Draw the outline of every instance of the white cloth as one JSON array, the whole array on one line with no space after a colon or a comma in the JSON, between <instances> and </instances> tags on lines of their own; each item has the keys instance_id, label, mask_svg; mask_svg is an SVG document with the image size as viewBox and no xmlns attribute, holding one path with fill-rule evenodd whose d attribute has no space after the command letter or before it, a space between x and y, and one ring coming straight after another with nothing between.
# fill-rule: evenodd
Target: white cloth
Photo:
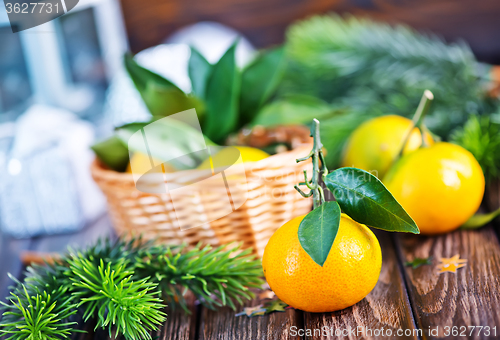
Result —
<instances>
[{"instance_id":1,"label":"white cloth","mask_svg":"<svg viewBox=\"0 0 500 340\"><path fill-rule=\"evenodd\" d=\"M59 152L69 162L75 181L76 188L81 206L81 211L85 220L93 219L100 215L105 210L105 199L101 191L91 177L90 170L90 165L95 156L90 147L94 141L94 127L89 123L82 120L76 115L66 110L42 105L34 105L18 118L15 128L15 137L9 159L24 159L34 155L42 150L55 146Z\"/></svg>"}]
</instances>

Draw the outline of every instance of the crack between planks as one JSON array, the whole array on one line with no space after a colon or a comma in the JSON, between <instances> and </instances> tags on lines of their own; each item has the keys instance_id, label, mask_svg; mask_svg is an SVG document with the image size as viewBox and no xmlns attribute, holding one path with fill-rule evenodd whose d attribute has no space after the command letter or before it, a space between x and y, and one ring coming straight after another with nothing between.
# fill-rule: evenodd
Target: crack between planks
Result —
<instances>
[{"instance_id":1,"label":"crack between planks","mask_svg":"<svg viewBox=\"0 0 500 340\"><path fill-rule=\"evenodd\" d=\"M202 317L202 312L203 306L200 304L196 304L196 302L193 303L195 303L194 308L195 306L196 312L192 314L194 314L194 319L195 317L194 324L194 332L190 332L190 340L196 340L200 339L201 326L202 322L201 323Z\"/></svg>"},{"instance_id":2,"label":"crack between planks","mask_svg":"<svg viewBox=\"0 0 500 340\"><path fill-rule=\"evenodd\" d=\"M426 338L424 333L424 329L419 318L417 316L416 303L410 293L409 282L405 268L404 263L405 260L402 253L397 240L396 239L397 235L391 234L390 236L393 247L396 253L398 267L399 269L399 274L401 278L403 283L403 287L407 302L410 308L409 315L414 326L414 327L422 329L422 337L417 334L416 338L421 340Z\"/></svg>"},{"instance_id":3,"label":"crack between planks","mask_svg":"<svg viewBox=\"0 0 500 340\"><path fill-rule=\"evenodd\" d=\"M497 240L500 244L500 217L497 217L497 218L490 222L488 225L492 225L491 226L497 238Z\"/></svg>"},{"instance_id":4,"label":"crack between planks","mask_svg":"<svg viewBox=\"0 0 500 340\"><path fill-rule=\"evenodd\" d=\"M298 328L299 329L305 329L305 312L301 310L296 309L296 311L298 311L301 313L297 313L296 320ZM300 339L302 340L306 339L304 334L304 336L301 336Z\"/></svg>"}]
</instances>

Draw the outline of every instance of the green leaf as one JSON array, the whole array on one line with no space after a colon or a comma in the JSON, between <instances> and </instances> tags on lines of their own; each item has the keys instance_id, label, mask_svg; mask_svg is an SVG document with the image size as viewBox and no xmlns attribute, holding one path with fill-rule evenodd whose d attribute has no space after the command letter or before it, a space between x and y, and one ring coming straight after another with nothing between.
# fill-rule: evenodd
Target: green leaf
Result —
<instances>
[{"instance_id":1,"label":"green leaf","mask_svg":"<svg viewBox=\"0 0 500 340\"><path fill-rule=\"evenodd\" d=\"M192 90L196 96L203 100L205 99L206 89L207 82L209 77L212 70L212 66L204 57L199 51L192 47L191 48L191 53L188 65L188 72L191 82L192 86Z\"/></svg>"},{"instance_id":2,"label":"green leaf","mask_svg":"<svg viewBox=\"0 0 500 340\"><path fill-rule=\"evenodd\" d=\"M126 54L124 57L124 61L125 67L135 85L140 92L144 91L148 83L153 83L160 86L177 88L178 90L182 92L176 85L163 77L139 65L134 59L132 55Z\"/></svg>"},{"instance_id":3,"label":"green leaf","mask_svg":"<svg viewBox=\"0 0 500 340\"><path fill-rule=\"evenodd\" d=\"M489 223L495 219L496 217L500 216L500 208L490 213L484 214L477 214L473 215L470 219L461 226L461 229L477 229Z\"/></svg>"},{"instance_id":4,"label":"green leaf","mask_svg":"<svg viewBox=\"0 0 500 340\"><path fill-rule=\"evenodd\" d=\"M403 208L381 182L374 176L368 172L356 168L348 167L336 169L325 177L325 183L334 196L343 211L357 222L387 231L408 232L418 234L419 230L416 224Z\"/></svg>"},{"instance_id":5,"label":"green leaf","mask_svg":"<svg viewBox=\"0 0 500 340\"><path fill-rule=\"evenodd\" d=\"M143 99L152 115L157 118L161 118L193 108L196 109L197 113L202 113L203 109L202 102L193 96L189 96L176 88L172 87L166 87L151 82L146 85L145 89L141 94Z\"/></svg>"},{"instance_id":6,"label":"green leaf","mask_svg":"<svg viewBox=\"0 0 500 340\"><path fill-rule=\"evenodd\" d=\"M141 66L135 61L131 55L125 55L125 66L132 80L139 92L151 114L156 117L163 117L189 109L194 108L201 112L204 109L196 97L187 95L173 83L161 76Z\"/></svg>"},{"instance_id":7,"label":"green leaf","mask_svg":"<svg viewBox=\"0 0 500 340\"><path fill-rule=\"evenodd\" d=\"M266 301L268 302L264 303L265 314L269 314L273 312L285 312L285 308L289 305L278 299L274 299L276 300Z\"/></svg>"},{"instance_id":8,"label":"green leaf","mask_svg":"<svg viewBox=\"0 0 500 340\"><path fill-rule=\"evenodd\" d=\"M272 102L265 106L260 110L255 118L251 123L252 126L258 125L267 126L271 126L287 124L309 124L313 118L322 119L328 117L335 113L335 111L329 104L322 100L311 96L298 94Z\"/></svg>"},{"instance_id":9,"label":"green leaf","mask_svg":"<svg viewBox=\"0 0 500 340\"><path fill-rule=\"evenodd\" d=\"M238 120L238 102L241 84L240 73L236 64L235 53L238 41L236 41L225 53L214 67L212 73L209 78L206 91L206 110L205 125L202 130L208 137L216 142L220 142L224 140L230 132L233 132L236 127Z\"/></svg>"},{"instance_id":10,"label":"green leaf","mask_svg":"<svg viewBox=\"0 0 500 340\"><path fill-rule=\"evenodd\" d=\"M119 172L123 172L126 168L129 161L129 154L127 146L121 139L115 136L113 136L103 141L90 146L100 160L111 169Z\"/></svg>"},{"instance_id":11,"label":"green leaf","mask_svg":"<svg viewBox=\"0 0 500 340\"><path fill-rule=\"evenodd\" d=\"M240 96L241 114L243 119L242 124L251 122L261 107L275 92L285 73L286 61L283 47L269 50L262 53L243 71L242 76L241 92Z\"/></svg>"},{"instance_id":12,"label":"green leaf","mask_svg":"<svg viewBox=\"0 0 500 340\"><path fill-rule=\"evenodd\" d=\"M339 205L334 201L324 203L306 215L299 225L298 233L299 241L304 250L310 255L314 262L315 262L322 267L327 258L336 236L339 228L341 213Z\"/></svg>"},{"instance_id":13,"label":"green leaf","mask_svg":"<svg viewBox=\"0 0 500 340\"><path fill-rule=\"evenodd\" d=\"M129 124L116 129L116 136L133 151L149 154L142 139L131 138L134 133L147 126L147 141L150 153L153 158L161 160L166 160L176 168L180 170L185 169L191 169L195 167L205 159L204 155L195 151L202 149L206 146L215 144L206 138L197 130L185 123L174 119L169 119L168 121L160 120L154 122L138 123Z\"/></svg>"},{"instance_id":14,"label":"green leaf","mask_svg":"<svg viewBox=\"0 0 500 340\"><path fill-rule=\"evenodd\" d=\"M412 261L409 261L405 262L405 266L410 266L414 269L415 269L423 265L430 265L432 264L431 259L432 261L432 255L431 257L425 258L416 258Z\"/></svg>"}]
</instances>

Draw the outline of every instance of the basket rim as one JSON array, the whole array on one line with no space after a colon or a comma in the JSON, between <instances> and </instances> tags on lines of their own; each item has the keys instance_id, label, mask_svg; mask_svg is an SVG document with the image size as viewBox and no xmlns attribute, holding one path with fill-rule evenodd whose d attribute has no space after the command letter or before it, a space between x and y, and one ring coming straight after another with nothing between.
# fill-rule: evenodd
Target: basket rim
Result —
<instances>
[{"instance_id":1,"label":"basket rim","mask_svg":"<svg viewBox=\"0 0 500 340\"><path fill-rule=\"evenodd\" d=\"M312 138L307 142L303 142L301 143L291 150L271 155L258 161L245 163L245 172L248 173L261 169L265 169L269 167L270 164L283 162L281 159L298 158L306 154L311 148L313 144ZM133 174L125 172L120 172L110 169L96 156L90 165L92 177L97 178L105 178L130 182L135 183L134 181ZM184 173L194 171L198 171L196 168L191 170L180 170L176 173ZM295 124L289 127L297 127Z\"/></svg>"}]
</instances>

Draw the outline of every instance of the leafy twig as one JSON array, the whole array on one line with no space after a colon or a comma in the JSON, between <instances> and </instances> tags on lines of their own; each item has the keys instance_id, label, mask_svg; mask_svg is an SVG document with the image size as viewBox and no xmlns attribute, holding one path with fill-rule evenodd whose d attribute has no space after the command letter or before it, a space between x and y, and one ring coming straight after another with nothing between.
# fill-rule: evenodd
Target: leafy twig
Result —
<instances>
[{"instance_id":1,"label":"leafy twig","mask_svg":"<svg viewBox=\"0 0 500 340\"><path fill-rule=\"evenodd\" d=\"M314 209L301 219L298 229L298 238L301 246L314 262L321 266L325 264L340 227L341 213L343 212L357 222L384 230L419 233L419 229L411 218L382 183L374 176L366 171L354 168L346 167L337 169L328 174L321 149L322 145L319 138L319 122L314 118L311 134L315 140L313 150L305 157L297 160L297 162L303 161L309 158L313 159L313 178L309 182L305 173L305 181L299 184L308 186L310 193L303 193L296 184L295 188L304 198L313 195ZM320 172L322 170L322 178L326 188L335 196L335 201L324 202L324 194L318 183ZM321 170L318 163L320 159L322 163Z\"/></svg>"}]
</instances>

